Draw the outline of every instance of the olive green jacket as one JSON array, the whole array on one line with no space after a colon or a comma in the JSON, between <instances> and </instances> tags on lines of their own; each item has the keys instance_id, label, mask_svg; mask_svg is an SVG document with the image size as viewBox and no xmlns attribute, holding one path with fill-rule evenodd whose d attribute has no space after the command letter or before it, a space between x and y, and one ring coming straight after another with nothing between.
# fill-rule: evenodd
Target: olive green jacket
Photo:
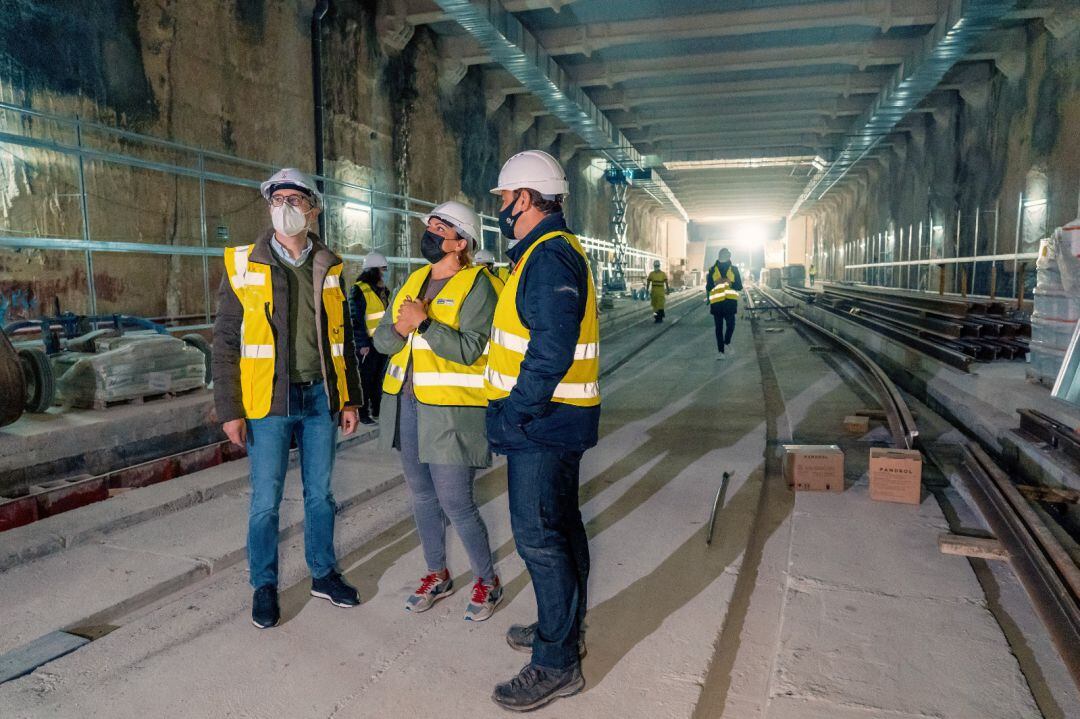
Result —
<instances>
[{"instance_id":1,"label":"olive green jacket","mask_svg":"<svg viewBox=\"0 0 1080 719\"><path fill-rule=\"evenodd\" d=\"M486 434L485 423L486 407L448 407L418 404L419 457L421 462L487 468L492 462ZM459 318L460 330L434 320L422 335L435 353L447 360L470 366L481 357L487 345L498 296L486 274L482 272L462 303ZM380 413L380 449L400 448L398 433L399 404L404 391L398 395L384 395ZM404 347L406 342L395 330L392 310L388 309L374 332L373 343L377 351L388 356L394 355Z\"/></svg>"}]
</instances>

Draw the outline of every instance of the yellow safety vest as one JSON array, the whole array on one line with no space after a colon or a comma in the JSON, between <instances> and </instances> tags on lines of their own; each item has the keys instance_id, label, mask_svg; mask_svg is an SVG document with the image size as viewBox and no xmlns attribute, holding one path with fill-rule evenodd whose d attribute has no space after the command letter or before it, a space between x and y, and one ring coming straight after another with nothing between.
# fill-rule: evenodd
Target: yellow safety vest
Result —
<instances>
[{"instance_id":1,"label":"yellow safety vest","mask_svg":"<svg viewBox=\"0 0 1080 719\"><path fill-rule=\"evenodd\" d=\"M647 280L651 288L663 288L667 282L666 274L658 270L654 270L648 275Z\"/></svg>"},{"instance_id":2,"label":"yellow safety vest","mask_svg":"<svg viewBox=\"0 0 1080 719\"><path fill-rule=\"evenodd\" d=\"M508 281L511 274L511 271L509 267L502 266L496 268L496 275L504 284Z\"/></svg>"},{"instance_id":3,"label":"yellow safety vest","mask_svg":"<svg viewBox=\"0 0 1080 719\"><path fill-rule=\"evenodd\" d=\"M369 284L358 280L355 284L361 291L365 299L365 324L369 336L372 336L380 321L385 313L386 307L382 300L379 296Z\"/></svg>"},{"instance_id":4,"label":"yellow safety vest","mask_svg":"<svg viewBox=\"0 0 1080 719\"><path fill-rule=\"evenodd\" d=\"M564 231L556 231L543 236L528 248L510 276L496 306L490 343L490 354L485 380L487 399L494 400L505 398L517 383L522 362L528 347L531 336L517 312L516 299L522 273L532 253L543 243L557 237L563 237L583 259L588 267L587 255L574 235ZM599 387L599 320L592 275L589 271L585 313L581 322L573 362L555 390L551 401L585 407L600 405L601 401Z\"/></svg>"},{"instance_id":5,"label":"yellow safety vest","mask_svg":"<svg viewBox=\"0 0 1080 719\"><path fill-rule=\"evenodd\" d=\"M491 282L492 285L495 290L497 295L501 294L505 286L505 280L485 268L485 274Z\"/></svg>"},{"instance_id":6,"label":"yellow safety vest","mask_svg":"<svg viewBox=\"0 0 1080 719\"><path fill-rule=\"evenodd\" d=\"M270 265L251 261L249 257L253 244L225 249L225 268L232 288L244 309L240 353L240 376L242 401L247 419L258 419L267 416L271 406L275 375L275 338L272 324L273 306L273 293ZM327 320L326 326L338 392L339 410L346 406L349 399L344 352L344 297L339 280L344 266L340 263L329 268L322 290L323 307Z\"/></svg>"},{"instance_id":7,"label":"yellow safety vest","mask_svg":"<svg viewBox=\"0 0 1080 719\"><path fill-rule=\"evenodd\" d=\"M738 300L740 294L731 286L735 279L733 266L729 266L725 276L721 274L718 266L714 265L711 270L711 274L713 282L713 287L709 295L709 301L711 305L725 300Z\"/></svg>"},{"instance_id":8,"label":"yellow safety vest","mask_svg":"<svg viewBox=\"0 0 1080 719\"><path fill-rule=\"evenodd\" d=\"M401 391L411 357L413 390L417 400L423 404L443 406L486 406L483 377L488 358L484 354L471 365L459 364L443 358L435 353L422 335L414 331L409 336L404 347L389 359L383 385L383 392L395 396ZM462 305L484 268L479 266L463 268L449 280L428 306L429 317L456 330L460 329L459 315ZM413 272L392 301L392 318L397 321L400 309L406 297L418 298L432 267L428 265Z\"/></svg>"}]
</instances>

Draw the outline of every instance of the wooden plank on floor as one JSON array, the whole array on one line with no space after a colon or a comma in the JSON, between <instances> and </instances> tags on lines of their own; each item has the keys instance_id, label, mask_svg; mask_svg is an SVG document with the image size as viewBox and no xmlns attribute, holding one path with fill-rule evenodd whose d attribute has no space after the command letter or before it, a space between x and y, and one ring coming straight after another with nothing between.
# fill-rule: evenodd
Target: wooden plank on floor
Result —
<instances>
[{"instance_id":1,"label":"wooden plank on floor","mask_svg":"<svg viewBox=\"0 0 1080 719\"><path fill-rule=\"evenodd\" d=\"M939 548L942 553L970 557L974 557L991 560L1008 560L1008 553L997 539L981 537L974 537L945 533L941 533L938 539Z\"/></svg>"}]
</instances>

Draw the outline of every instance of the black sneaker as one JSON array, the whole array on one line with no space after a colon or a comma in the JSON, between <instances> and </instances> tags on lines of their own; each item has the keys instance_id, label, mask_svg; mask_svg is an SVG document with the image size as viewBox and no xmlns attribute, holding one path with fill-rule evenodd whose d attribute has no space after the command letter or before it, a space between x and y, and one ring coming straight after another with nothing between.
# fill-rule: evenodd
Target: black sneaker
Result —
<instances>
[{"instance_id":1,"label":"black sneaker","mask_svg":"<svg viewBox=\"0 0 1080 719\"><path fill-rule=\"evenodd\" d=\"M586 686L579 664L562 671L544 668L530 663L521 670L518 675L508 681L497 685L492 695L493 702L508 710L522 712L530 711L545 705L559 698L577 694Z\"/></svg>"},{"instance_id":2,"label":"black sneaker","mask_svg":"<svg viewBox=\"0 0 1080 719\"><path fill-rule=\"evenodd\" d=\"M506 640L509 646L515 650L520 652L531 653L536 630L538 624L534 623L529 625L521 625L517 624L511 625L506 634ZM585 642L585 633L583 629L579 634L578 649L579 658L583 658L587 655L587 650Z\"/></svg>"},{"instance_id":3,"label":"black sneaker","mask_svg":"<svg viewBox=\"0 0 1080 719\"><path fill-rule=\"evenodd\" d=\"M353 607L360 604L360 598L357 590L346 582L338 572L334 571L324 577L312 580L311 595L317 597L326 599L336 606L341 607Z\"/></svg>"},{"instance_id":4,"label":"black sneaker","mask_svg":"<svg viewBox=\"0 0 1080 719\"><path fill-rule=\"evenodd\" d=\"M374 425L378 422L370 416L366 414L360 414L359 417L359 422L364 425Z\"/></svg>"},{"instance_id":5,"label":"black sneaker","mask_svg":"<svg viewBox=\"0 0 1080 719\"><path fill-rule=\"evenodd\" d=\"M279 606L277 588L272 585L266 585L255 589L252 604L252 624L261 629L272 628L280 622L280 610Z\"/></svg>"}]
</instances>

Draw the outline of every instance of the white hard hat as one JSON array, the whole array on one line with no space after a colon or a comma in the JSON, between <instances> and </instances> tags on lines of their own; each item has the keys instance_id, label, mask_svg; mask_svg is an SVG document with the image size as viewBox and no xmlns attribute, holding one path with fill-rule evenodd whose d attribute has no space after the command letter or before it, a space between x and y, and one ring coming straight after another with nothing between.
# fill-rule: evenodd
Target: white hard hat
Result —
<instances>
[{"instance_id":1,"label":"white hard hat","mask_svg":"<svg viewBox=\"0 0 1080 719\"><path fill-rule=\"evenodd\" d=\"M556 159L543 151L529 150L513 155L503 166L500 172L497 186L491 190L492 194L499 194L504 190L512 190L527 188L535 190L547 199L551 199L568 194L569 187L564 170Z\"/></svg>"},{"instance_id":2,"label":"white hard hat","mask_svg":"<svg viewBox=\"0 0 1080 719\"><path fill-rule=\"evenodd\" d=\"M370 252L364 256L363 267L364 270L375 268L381 268L386 269L388 266L387 260L383 254L376 252Z\"/></svg>"},{"instance_id":3,"label":"white hard hat","mask_svg":"<svg viewBox=\"0 0 1080 719\"><path fill-rule=\"evenodd\" d=\"M496 260L495 256L490 250L482 249L475 254L475 261L479 264L493 264Z\"/></svg>"},{"instance_id":4,"label":"white hard hat","mask_svg":"<svg viewBox=\"0 0 1080 719\"><path fill-rule=\"evenodd\" d=\"M480 237L480 218L472 208L460 202L454 201L447 201L433 208L430 213L421 218L426 225L432 217L437 217L454 226L460 234L471 240L475 243Z\"/></svg>"},{"instance_id":5,"label":"white hard hat","mask_svg":"<svg viewBox=\"0 0 1080 719\"><path fill-rule=\"evenodd\" d=\"M260 191L264 198L269 200L273 191L278 188L287 187L305 191L312 196L315 206L321 207L323 203L322 196L312 178L299 170L292 168L285 168L276 173L260 185Z\"/></svg>"}]
</instances>

